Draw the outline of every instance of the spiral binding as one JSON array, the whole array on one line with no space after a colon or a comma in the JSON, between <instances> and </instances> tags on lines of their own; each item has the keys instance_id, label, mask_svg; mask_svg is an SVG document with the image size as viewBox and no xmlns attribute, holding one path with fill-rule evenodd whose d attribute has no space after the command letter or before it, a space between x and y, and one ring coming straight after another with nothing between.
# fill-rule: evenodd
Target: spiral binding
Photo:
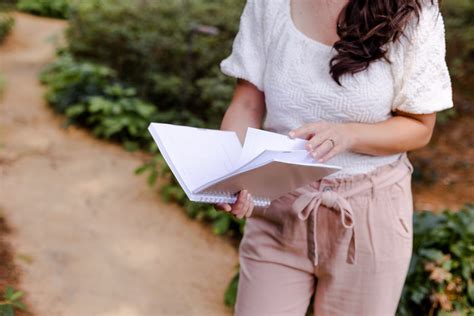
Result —
<instances>
[{"instance_id":1,"label":"spiral binding","mask_svg":"<svg viewBox=\"0 0 474 316\"><path fill-rule=\"evenodd\" d=\"M233 195L231 192L225 191L204 191L200 193L201 197L200 198L201 202L214 203L233 203L237 200L237 196ZM266 207L270 205L271 201L269 198L253 197L254 205L261 207Z\"/></svg>"}]
</instances>

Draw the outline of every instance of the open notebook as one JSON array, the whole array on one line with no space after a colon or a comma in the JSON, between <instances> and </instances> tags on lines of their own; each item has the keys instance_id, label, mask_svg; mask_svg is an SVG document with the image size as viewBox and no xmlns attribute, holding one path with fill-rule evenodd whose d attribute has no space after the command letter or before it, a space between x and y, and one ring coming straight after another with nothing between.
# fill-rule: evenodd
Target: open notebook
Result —
<instances>
[{"instance_id":1,"label":"open notebook","mask_svg":"<svg viewBox=\"0 0 474 316\"><path fill-rule=\"evenodd\" d=\"M266 207L276 198L297 188L318 180L341 169L337 166L326 164L318 163L312 158L304 147L306 140L300 139L292 139L285 135L248 127L243 147L235 132L159 123L151 123L148 128L161 153L181 186L190 200L198 202L217 203L232 203L236 201L238 191L246 189L252 194L255 206Z\"/></svg>"}]
</instances>

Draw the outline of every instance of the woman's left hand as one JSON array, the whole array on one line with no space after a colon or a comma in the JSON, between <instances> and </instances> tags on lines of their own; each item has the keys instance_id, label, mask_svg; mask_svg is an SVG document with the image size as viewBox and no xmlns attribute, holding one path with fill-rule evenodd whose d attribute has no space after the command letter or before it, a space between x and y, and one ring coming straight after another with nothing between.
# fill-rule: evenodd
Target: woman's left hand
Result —
<instances>
[{"instance_id":1,"label":"woman's left hand","mask_svg":"<svg viewBox=\"0 0 474 316\"><path fill-rule=\"evenodd\" d=\"M312 154L313 158L321 162L327 161L339 153L350 150L355 142L355 134L348 123L335 123L324 121L317 121L319 122L306 124L289 132L289 136L292 138L302 138L307 139L306 149Z\"/></svg>"}]
</instances>

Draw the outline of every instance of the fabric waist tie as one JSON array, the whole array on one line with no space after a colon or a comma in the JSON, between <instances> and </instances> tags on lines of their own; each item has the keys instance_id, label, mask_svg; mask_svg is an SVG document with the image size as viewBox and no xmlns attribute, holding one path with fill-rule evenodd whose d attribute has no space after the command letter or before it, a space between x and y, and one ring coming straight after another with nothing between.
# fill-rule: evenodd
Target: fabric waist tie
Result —
<instances>
[{"instance_id":1,"label":"fabric waist tie","mask_svg":"<svg viewBox=\"0 0 474 316\"><path fill-rule=\"evenodd\" d=\"M375 190L377 188L382 188L397 182L409 173L413 173L413 167L404 152L397 161L389 166L383 166L380 168L388 168L388 172L370 172L360 181L354 182L354 186L348 190L340 193L336 192L329 186L323 186L322 190L309 189L307 186L297 189L302 194L293 202L292 207L293 212L296 212L300 220L306 220L312 215L313 228L312 239L314 249L310 249L309 254L314 265L318 265L317 226L317 215L321 204L340 213L340 220L343 227L351 230L351 237L347 257L347 262L353 265L356 261L356 249L355 226L354 214L351 206L346 198L369 189ZM402 162L408 169L396 167Z\"/></svg>"}]
</instances>

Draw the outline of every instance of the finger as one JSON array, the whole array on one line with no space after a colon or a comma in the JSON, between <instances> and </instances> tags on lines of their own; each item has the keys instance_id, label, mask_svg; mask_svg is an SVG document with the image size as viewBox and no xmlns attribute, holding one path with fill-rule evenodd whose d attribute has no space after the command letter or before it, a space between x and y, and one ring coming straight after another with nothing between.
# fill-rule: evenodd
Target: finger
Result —
<instances>
[{"instance_id":1,"label":"finger","mask_svg":"<svg viewBox=\"0 0 474 316\"><path fill-rule=\"evenodd\" d=\"M314 150L313 149L312 155L314 159L319 160L320 160L321 157L325 156L328 152L332 150L334 146L333 146L331 141L327 139L323 142L323 143Z\"/></svg>"},{"instance_id":2,"label":"finger","mask_svg":"<svg viewBox=\"0 0 474 316\"><path fill-rule=\"evenodd\" d=\"M250 194L250 203L249 210L247 212L245 216L248 218L249 217L252 215L254 207L254 201L252 196Z\"/></svg>"},{"instance_id":3,"label":"finger","mask_svg":"<svg viewBox=\"0 0 474 316\"><path fill-rule=\"evenodd\" d=\"M306 147L309 151L312 151L322 144L326 139L330 137L331 132L327 130L323 130L317 133L307 142Z\"/></svg>"},{"instance_id":4,"label":"finger","mask_svg":"<svg viewBox=\"0 0 474 316\"><path fill-rule=\"evenodd\" d=\"M314 135L323 131L327 129L328 122L322 120L320 121L304 125L299 128L292 130L289 134L291 138L298 137L303 138L308 140L309 139ZM292 137L291 135L296 135Z\"/></svg>"},{"instance_id":5,"label":"finger","mask_svg":"<svg viewBox=\"0 0 474 316\"><path fill-rule=\"evenodd\" d=\"M248 210L250 203L249 194L248 191L244 198L245 201L240 212L239 213L238 218L241 219L244 217Z\"/></svg>"},{"instance_id":6,"label":"finger","mask_svg":"<svg viewBox=\"0 0 474 316\"><path fill-rule=\"evenodd\" d=\"M227 212L230 212L232 210L232 206L231 208L230 204L226 203L219 203L215 204L215 205L218 209L223 210Z\"/></svg>"},{"instance_id":7,"label":"finger","mask_svg":"<svg viewBox=\"0 0 474 316\"><path fill-rule=\"evenodd\" d=\"M328 152L323 156L319 158L320 163L321 162L324 162L330 159L340 152L340 148L338 146L334 146L333 149Z\"/></svg>"},{"instance_id":8,"label":"finger","mask_svg":"<svg viewBox=\"0 0 474 316\"><path fill-rule=\"evenodd\" d=\"M244 215L245 216L251 211L252 199L251 195L249 192L247 196L246 207Z\"/></svg>"},{"instance_id":9,"label":"finger","mask_svg":"<svg viewBox=\"0 0 474 316\"><path fill-rule=\"evenodd\" d=\"M307 138L315 133L314 124L306 124L289 132L289 136L292 138L302 138L307 139Z\"/></svg>"},{"instance_id":10,"label":"finger","mask_svg":"<svg viewBox=\"0 0 474 316\"><path fill-rule=\"evenodd\" d=\"M247 192L246 190L241 190L239 194L238 198L234 207L233 208L232 212L235 216L239 217L242 212L242 210L245 204L245 199Z\"/></svg>"}]
</instances>

